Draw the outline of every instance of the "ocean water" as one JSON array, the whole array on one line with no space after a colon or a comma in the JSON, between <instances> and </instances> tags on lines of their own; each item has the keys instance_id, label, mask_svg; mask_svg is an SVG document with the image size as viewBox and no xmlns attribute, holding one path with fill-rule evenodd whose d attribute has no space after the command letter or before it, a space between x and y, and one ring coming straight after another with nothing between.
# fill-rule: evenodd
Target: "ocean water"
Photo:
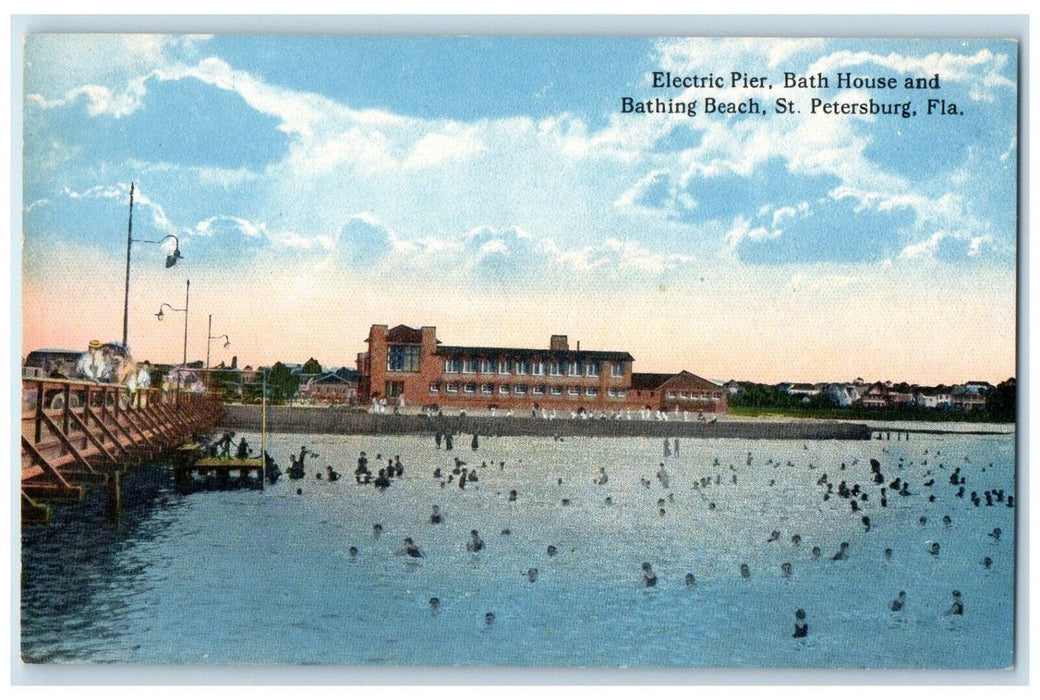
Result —
<instances>
[{"instance_id":1,"label":"ocean water","mask_svg":"<svg viewBox=\"0 0 1040 700\"><path fill-rule=\"evenodd\" d=\"M79 504L59 506L54 524L22 532L21 653L26 663L65 662L679 668L844 668L1001 669L1013 665L1016 511L999 502L987 508L983 492L998 489L1015 498L1015 435L914 435L909 442L680 440L680 453L666 457L660 439L484 437L474 452L468 435L457 437L453 453L437 449L431 436L271 435L269 449L284 470L302 443L320 454L307 460L307 478L252 490L177 492L166 463L147 464L128 475L124 491L125 517L114 527L107 521L102 490ZM353 483L353 468L362 449L371 461L400 454L406 473L383 492ZM898 477L909 482L911 496L889 492L885 508L869 475L869 458L879 459L887 483ZM832 483L859 484L869 495L859 512L817 482L825 472ZM431 476L437 466L449 475L456 456L480 476L464 489ZM792 638L795 610L804 609L810 630L805 638ZM966 497L957 498L948 478L956 467L966 479ZM426 554L421 560L397 554L407 536ZM946 615L954 588L962 593L964 616ZM329 463L344 475L336 483L313 477ZM478 554L465 547L474 528L487 544ZM651 563L658 585L643 586L641 563ZM888 609L900 589L907 593L903 611ZM440 505L445 523L429 524L432 505ZM847 560L831 560L842 542L849 542ZM654 475L664 462L668 488ZM931 542L941 543L938 557L926 551ZM968 497L973 490L983 499L977 508ZM610 480L594 484L602 466Z\"/></svg>"}]
</instances>

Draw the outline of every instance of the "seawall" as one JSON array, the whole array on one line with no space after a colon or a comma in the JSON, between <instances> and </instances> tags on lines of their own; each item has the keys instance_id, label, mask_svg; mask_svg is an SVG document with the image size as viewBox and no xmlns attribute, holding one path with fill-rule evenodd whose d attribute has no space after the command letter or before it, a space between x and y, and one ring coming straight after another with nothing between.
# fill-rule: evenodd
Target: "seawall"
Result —
<instances>
[{"instance_id":1,"label":"seawall","mask_svg":"<svg viewBox=\"0 0 1040 700\"><path fill-rule=\"evenodd\" d=\"M482 416L443 416L430 418L417 414L380 415L335 409L278 406L268 408L267 428L269 432L312 434L430 434L451 431L457 434L622 437L666 437L823 440L867 440L872 436L868 425L826 421L723 420L715 423L700 422L591 419L587 420L564 419L551 421L525 416L500 417ZM226 405L226 415L220 426L227 429L259 431L261 426L261 408L254 405Z\"/></svg>"}]
</instances>

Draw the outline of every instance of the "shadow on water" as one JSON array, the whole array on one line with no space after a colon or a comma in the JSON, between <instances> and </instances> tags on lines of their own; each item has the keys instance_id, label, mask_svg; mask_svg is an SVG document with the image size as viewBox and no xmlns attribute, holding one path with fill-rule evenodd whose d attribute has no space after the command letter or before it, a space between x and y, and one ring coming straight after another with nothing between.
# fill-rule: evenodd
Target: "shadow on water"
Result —
<instances>
[{"instance_id":1,"label":"shadow on water","mask_svg":"<svg viewBox=\"0 0 1040 700\"><path fill-rule=\"evenodd\" d=\"M118 632L109 625L122 603L108 593L113 585L133 587L148 571L135 557L122 556L127 542L154 539L170 522L170 518L154 518L155 513L175 510L186 505L182 495L174 490L168 462L152 462L126 470L122 480L122 518L116 523L110 518L105 487L88 489L81 502L57 505L52 522L45 526L23 528L21 535L21 612L22 658L27 664L82 659L75 649L64 647L69 620L79 620L100 639L108 639Z\"/></svg>"}]
</instances>

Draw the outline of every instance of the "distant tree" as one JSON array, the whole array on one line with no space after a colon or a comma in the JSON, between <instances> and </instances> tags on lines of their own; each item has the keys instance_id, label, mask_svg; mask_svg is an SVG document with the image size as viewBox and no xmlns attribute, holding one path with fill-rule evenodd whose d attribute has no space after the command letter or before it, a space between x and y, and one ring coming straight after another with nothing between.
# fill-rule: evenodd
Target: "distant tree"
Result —
<instances>
[{"instance_id":1,"label":"distant tree","mask_svg":"<svg viewBox=\"0 0 1040 700\"><path fill-rule=\"evenodd\" d=\"M311 357L303 365L301 370L303 374L318 375L322 373L322 366L315 358Z\"/></svg>"},{"instance_id":2,"label":"distant tree","mask_svg":"<svg viewBox=\"0 0 1040 700\"><path fill-rule=\"evenodd\" d=\"M271 368L267 381L271 394L271 400L275 403L281 403L295 395L299 387L299 375L295 374L284 364L280 362L276 362Z\"/></svg>"},{"instance_id":3,"label":"distant tree","mask_svg":"<svg viewBox=\"0 0 1040 700\"><path fill-rule=\"evenodd\" d=\"M1016 406L1017 394L1015 378L1010 378L997 385L996 389L987 397L986 410L992 419L1001 422L1014 422L1016 418Z\"/></svg>"}]
</instances>

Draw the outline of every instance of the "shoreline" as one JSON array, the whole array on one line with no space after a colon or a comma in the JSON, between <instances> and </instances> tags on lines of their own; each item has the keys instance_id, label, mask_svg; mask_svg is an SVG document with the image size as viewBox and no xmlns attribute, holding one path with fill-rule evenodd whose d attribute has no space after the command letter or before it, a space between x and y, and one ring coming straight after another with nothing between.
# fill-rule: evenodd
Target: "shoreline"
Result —
<instances>
[{"instance_id":1,"label":"shoreline","mask_svg":"<svg viewBox=\"0 0 1040 700\"><path fill-rule=\"evenodd\" d=\"M819 440L870 440L874 431L867 424L832 421L780 421L720 420L714 423L698 421L659 421L596 419L580 420L567 418L549 421L524 415L513 416L449 415L430 417L420 414L375 414L334 409L277 406L268 408L267 431L273 433L345 434L431 434L451 431L456 434L472 434L503 436L660 437ZM258 405L225 405L226 415L217 425L223 429L261 431L261 410Z\"/></svg>"}]
</instances>

